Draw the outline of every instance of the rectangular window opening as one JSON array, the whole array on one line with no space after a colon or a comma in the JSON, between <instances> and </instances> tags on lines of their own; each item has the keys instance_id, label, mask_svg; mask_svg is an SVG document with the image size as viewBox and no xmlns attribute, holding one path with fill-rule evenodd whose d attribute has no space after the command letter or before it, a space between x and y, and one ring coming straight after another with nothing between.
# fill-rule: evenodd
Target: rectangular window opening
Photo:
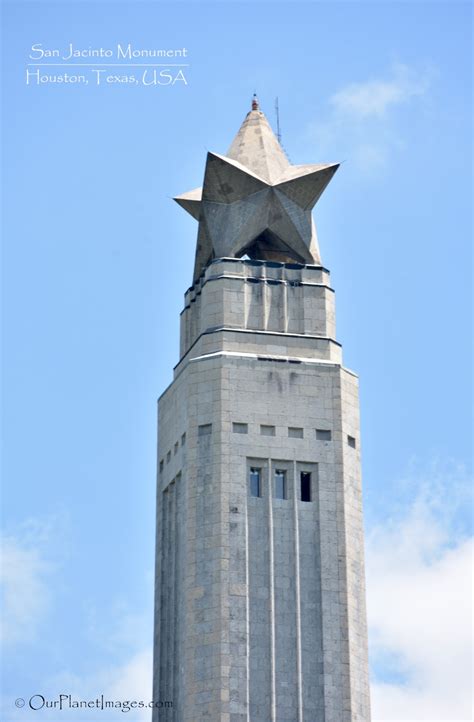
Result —
<instances>
[{"instance_id":1,"label":"rectangular window opening","mask_svg":"<svg viewBox=\"0 0 474 722\"><path fill-rule=\"evenodd\" d=\"M174 454L176 455L178 452L179 444L177 441L174 446Z\"/></svg>"},{"instance_id":2,"label":"rectangular window opening","mask_svg":"<svg viewBox=\"0 0 474 722\"><path fill-rule=\"evenodd\" d=\"M166 457L166 462L169 463L171 458L171 451L168 451Z\"/></svg>"},{"instance_id":3,"label":"rectangular window opening","mask_svg":"<svg viewBox=\"0 0 474 722\"><path fill-rule=\"evenodd\" d=\"M303 433L303 428L297 427L289 427L288 430L288 437L295 438L303 438L304 432Z\"/></svg>"},{"instance_id":4,"label":"rectangular window opening","mask_svg":"<svg viewBox=\"0 0 474 722\"><path fill-rule=\"evenodd\" d=\"M312 498L311 491L311 472L301 472L300 476L300 480L301 502L311 502Z\"/></svg>"},{"instance_id":5,"label":"rectangular window opening","mask_svg":"<svg viewBox=\"0 0 474 722\"><path fill-rule=\"evenodd\" d=\"M276 431L275 426L269 425L260 425L260 433L261 435L270 436L275 436Z\"/></svg>"},{"instance_id":6,"label":"rectangular window opening","mask_svg":"<svg viewBox=\"0 0 474 722\"><path fill-rule=\"evenodd\" d=\"M356 439L353 437L349 435L348 434L347 439L348 445L353 448L356 448Z\"/></svg>"},{"instance_id":7,"label":"rectangular window opening","mask_svg":"<svg viewBox=\"0 0 474 722\"><path fill-rule=\"evenodd\" d=\"M248 424L244 423L234 422L233 421L232 428L233 433L247 434L248 432Z\"/></svg>"},{"instance_id":8,"label":"rectangular window opening","mask_svg":"<svg viewBox=\"0 0 474 722\"><path fill-rule=\"evenodd\" d=\"M327 441L331 441L332 433L331 435L331 430L321 429L316 429L316 436L317 440Z\"/></svg>"},{"instance_id":9,"label":"rectangular window opening","mask_svg":"<svg viewBox=\"0 0 474 722\"><path fill-rule=\"evenodd\" d=\"M277 469L275 472L275 498L278 499L285 500L288 498L287 493L287 486L286 471Z\"/></svg>"},{"instance_id":10,"label":"rectangular window opening","mask_svg":"<svg viewBox=\"0 0 474 722\"><path fill-rule=\"evenodd\" d=\"M162 460L164 459L160 460L159 465L159 471L162 472L163 472L164 464L164 460Z\"/></svg>"},{"instance_id":11,"label":"rectangular window opening","mask_svg":"<svg viewBox=\"0 0 474 722\"><path fill-rule=\"evenodd\" d=\"M186 442L186 433L183 433L181 437L181 445L184 446Z\"/></svg>"},{"instance_id":12,"label":"rectangular window opening","mask_svg":"<svg viewBox=\"0 0 474 722\"><path fill-rule=\"evenodd\" d=\"M250 470L250 492L251 496L256 497L262 497L261 473L261 469L253 467Z\"/></svg>"},{"instance_id":13,"label":"rectangular window opening","mask_svg":"<svg viewBox=\"0 0 474 722\"><path fill-rule=\"evenodd\" d=\"M203 436L210 435L212 431L212 424L206 424L202 425L198 425L198 436Z\"/></svg>"}]
</instances>

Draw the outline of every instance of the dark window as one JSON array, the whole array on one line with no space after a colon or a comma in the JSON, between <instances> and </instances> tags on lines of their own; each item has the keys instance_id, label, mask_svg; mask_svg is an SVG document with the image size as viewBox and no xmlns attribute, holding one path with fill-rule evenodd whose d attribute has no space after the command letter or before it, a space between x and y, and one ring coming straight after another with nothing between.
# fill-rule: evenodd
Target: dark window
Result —
<instances>
[{"instance_id":1,"label":"dark window","mask_svg":"<svg viewBox=\"0 0 474 722\"><path fill-rule=\"evenodd\" d=\"M171 451L168 451L166 457L166 462L169 463L171 458Z\"/></svg>"},{"instance_id":2,"label":"dark window","mask_svg":"<svg viewBox=\"0 0 474 722\"><path fill-rule=\"evenodd\" d=\"M198 436L201 436L210 435L212 430L212 424L204 424L206 425L202 425L198 426Z\"/></svg>"},{"instance_id":3,"label":"dark window","mask_svg":"<svg viewBox=\"0 0 474 722\"><path fill-rule=\"evenodd\" d=\"M174 454L176 455L178 451L179 445L179 444L177 441L174 446Z\"/></svg>"},{"instance_id":4,"label":"dark window","mask_svg":"<svg viewBox=\"0 0 474 722\"><path fill-rule=\"evenodd\" d=\"M288 436L294 438L303 438L303 428L297 427L289 427L288 430Z\"/></svg>"},{"instance_id":5,"label":"dark window","mask_svg":"<svg viewBox=\"0 0 474 722\"><path fill-rule=\"evenodd\" d=\"M181 445L184 446L186 441L186 433L183 433L181 437Z\"/></svg>"},{"instance_id":6,"label":"dark window","mask_svg":"<svg viewBox=\"0 0 474 722\"><path fill-rule=\"evenodd\" d=\"M282 470L275 470L275 498L280 499L287 499L287 492L286 471Z\"/></svg>"},{"instance_id":7,"label":"dark window","mask_svg":"<svg viewBox=\"0 0 474 722\"><path fill-rule=\"evenodd\" d=\"M250 468L250 492L251 496L256 497L261 497L262 495L261 490L262 492L261 485L261 469L257 468Z\"/></svg>"},{"instance_id":8,"label":"dark window","mask_svg":"<svg viewBox=\"0 0 474 722\"><path fill-rule=\"evenodd\" d=\"M301 501L306 502L311 502L311 472L301 472L300 476L301 494Z\"/></svg>"},{"instance_id":9,"label":"dark window","mask_svg":"<svg viewBox=\"0 0 474 722\"><path fill-rule=\"evenodd\" d=\"M247 434L248 432L248 424L244 423L233 422L232 429L234 433Z\"/></svg>"},{"instance_id":10,"label":"dark window","mask_svg":"<svg viewBox=\"0 0 474 722\"><path fill-rule=\"evenodd\" d=\"M353 448L356 448L356 439L353 437L349 435L348 434L347 439L348 445Z\"/></svg>"},{"instance_id":11,"label":"dark window","mask_svg":"<svg viewBox=\"0 0 474 722\"><path fill-rule=\"evenodd\" d=\"M267 425L261 425L260 427L260 431L261 435L271 436L275 436L275 426Z\"/></svg>"},{"instance_id":12,"label":"dark window","mask_svg":"<svg viewBox=\"0 0 474 722\"><path fill-rule=\"evenodd\" d=\"M317 440L330 441L331 441L331 430L317 429L316 430L316 436Z\"/></svg>"},{"instance_id":13,"label":"dark window","mask_svg":"<svg viewBox=\"0 0 474 722\"><path fill-rule=\"evenodd\" d=\"M159 468L160 472L163 472L164 462L162 459L159 464Z\"/></svg>"}]
</instances>

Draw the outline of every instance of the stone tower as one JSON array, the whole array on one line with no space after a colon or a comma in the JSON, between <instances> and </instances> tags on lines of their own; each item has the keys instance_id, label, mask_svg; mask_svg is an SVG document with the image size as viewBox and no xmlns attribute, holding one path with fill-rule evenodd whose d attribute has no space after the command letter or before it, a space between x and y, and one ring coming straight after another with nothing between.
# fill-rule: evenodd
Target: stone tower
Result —
<instances>
[{"instance_id":1,"label":"stone tower","mask_svg":"<svg viewBox=\"0 0 474 722\"><path fill-rule=\"evenodd\" d=\"M336 170L337 164L292 166L255 100L226 156L208 153L203 187L175 199L199 221L194 280L181 313L181 349L173 380L159 400L154 700L173 701L173 707L155 711L154 721L195 722L370 722L361 492L358 384L355 374L342 366L341 346L335 339L334 294L327 269L322 266L311 210Z\"/></svg>"}]
</instances>

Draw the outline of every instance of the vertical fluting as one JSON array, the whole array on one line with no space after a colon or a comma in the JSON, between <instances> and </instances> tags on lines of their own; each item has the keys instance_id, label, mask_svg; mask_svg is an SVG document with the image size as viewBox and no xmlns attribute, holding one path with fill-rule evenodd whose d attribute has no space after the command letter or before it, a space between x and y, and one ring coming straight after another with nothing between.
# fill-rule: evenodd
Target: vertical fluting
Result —
<instances>
[{"instance_id":1,"label":"vertical fluting","mask_svg":"<svg viewBox=\"0 0 474 722\"><path fill-rule=\"evenodd\" d=\"M175 482L170 484L169 499L169 507L168 512L170 524L168 539L168 555L169 565L168 569L169 577L167 581L169 593L168 612L168 627L167 631L168 645L168 650L167 654L168 662L168 680L167 689L168 695L166 699L173 701L174 691L175 655L175 633L176 625L175 602L175 585L176 581L175 556L174 541L175 543L176 515ZM172 720L175 715L171 711L167 717Z\"/></svg>"},{"instance_id":2,"label":"vertical fluting","mask_svg":"<svg viewBox=\"0 0 474 722\"><path fill-rule=\"evenodd\" d=\"M247 721L250 722L250 585L249 562L249 508L247 494L245 494L245 573L246 595L246 680L246 697Z\"/></svg>"},{"instance_id":3,"label":"vertical fluting","mask_svg":"<svg viewBox=\"0 0 474 722\"><path fill-rule=\"evenodd\" d=\"M266 267L263 265L261 278L262 288L263 316L263 329L268 330L269 314L271 298L271 290L267 283L266 278Z\"/></svg>"},{"instance_id":4,"label":"vertical fluting","mask_svg":"<svg viewBox=\"0 0 474 722\"><path fill-rule=\"evenodd\" d=\"M166 500L166 494L160 490L160 499L158 507L159 511L159 526L160 572L159 583L156 588L156 592L158 596L156 601L159 619L158 650L154 664L158 663L158 677L156 690L158 691L157 699L165 699L164 694L164 675L166 667L164 636L165 638L165 608L164 589L166 569L166 530L165 528L167 519L165 506Z\"/></svg>"},{"instance_id":5,"label":"vertical fluting","mask_svg":"<svg viewBox=\"0 0 474 722\"><path fill-rule=\"evenodd\" d=\"M288 330L288 283L284 281L283 286L283 326L282 331L287 334Z\"/></svg>"},{"instance_id":6,"label":"vertical fluting","mask_svg":"<svg viewBox=\"0 0 474 722\"><path fill-rule=\"evenodd\" d=\"M162 538L163 560L161 578L161 626L160 649L160 699L165 701L171 700L173 691L171 682L172 676L173 659L171 655L172 651L170 645L170 629L173 617L172 597L170 581L172 576L171 567L171 556L172 542L171 537L172 513L171 486L163 492L162 501L162 521Z\"/></svg>"},{"instance_id":7,"label":"vertical fluting","mask_svg":"<svg viewBox=\"0 0 474 722\"><path fill-rule=\"evenodd\" d=\"M271 722L276 721L276 684L275 661L275 586L274 543L273 507L272 480L272 461L269 457L268 462L268 482L267 486L268 508L269 553L269 595L270 617L270 667L271 695Z\"/></svg>"},{"instance_id":8,"label":"vertical fluting","mask_svg":"<svg viewBox=\"0 0 474 722\"><path fill-rule=\"evenodd\" d=\"M249 717L252 722L263 720L270 722L272 715L271 649L270 578L269 551L269 507L267 496L268 467L263 459L248 462L248 469L256 465L261 468L264 482L264 492L262 497L255 497L249 494L246 486L246 493L248 512L249 583L248 587L249 601L249 644L250 648L249 667Z\"/></svg>"},{"instance_id":9,"label":"vertical fluting","mask_svg":"<svg viewBox=\"0 0 474 722\"><path fill-rule=\"evenodd\" d=\"M302 678L302 661L301 638L301 598L300 575L300 552L299 529L298 502L297 473L296 461L293 461L293 501L294 523L294 549L295 571L295 592L296 602L295 606L296 618L296 658L297 676L298 722L303 722L303 701Z\"/></svg>"},{"instance_id":10,"label":"vertical fluting","mask_svg":"<svg viewBox=\"0 0 474 722\"><path fill-rule=\"evenodd\" d=\"M243 287L243 291L244 307L243 309L244 313L244 317L243 328L249 328L249 294L251 290L249 282L244 282Z\"/></svg>"},{"instance_id":11,"label":"vertical fluting","mask_svg":"<svg viewBox=\"0 0 474 722\"><path fill-rule=\"evenodd\" d=\"M180 635L180 627L179 623L181 615L178 612L178 607L180 607L182 598L180 586L181 568L181 541L179 523L179 516L181 501L181 473L176 477L174 497L174 530L173 539L174 571L173 569L174 579L173 591L174 597L173 634L173 693L172 700L176 718L179 716L179 694L180 682L179 677L180 673L179 662L181 658Z\"/></svg>"}]
</instances>

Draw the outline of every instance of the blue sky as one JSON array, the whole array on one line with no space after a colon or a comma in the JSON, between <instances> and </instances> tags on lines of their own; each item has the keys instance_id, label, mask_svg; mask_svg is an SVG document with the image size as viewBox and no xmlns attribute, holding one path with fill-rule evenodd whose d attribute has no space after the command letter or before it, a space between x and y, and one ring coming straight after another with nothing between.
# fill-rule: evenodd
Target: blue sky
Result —
<instances>
[{"instance_id":1,"label":"blue sky","mask_svg":"<svg viewBox=\"0 0 474 722\"><path fill-rule=\"evenodd\" d=\"M471 83L470 66L471 6L467 3L184 2L24 3L4 3L4 105L3 382L6 665L3 720L27 719L12 700L39 691L117 692L119 698L147 688L152 628L156 399L171 379L178 356L179 311L193 268L196 225L170 198L201 183L206 151L226 152L245 115L255 89L270 122L275 123L274 100L278 95L283 143L292 163L345 161L315 209L322 260L331 271L345 364L360 374L364 481L374 710L374 719L469 719L468 647L465 641L467 563L471 508L468 494L470 455L470 315ZM87 47L188 48L187 82L168 87L133 85L25 85L25 69L33 42L48 48ZM450 659L450 674L443 674L443 660Z\"/></svg>"}]
</instances>

